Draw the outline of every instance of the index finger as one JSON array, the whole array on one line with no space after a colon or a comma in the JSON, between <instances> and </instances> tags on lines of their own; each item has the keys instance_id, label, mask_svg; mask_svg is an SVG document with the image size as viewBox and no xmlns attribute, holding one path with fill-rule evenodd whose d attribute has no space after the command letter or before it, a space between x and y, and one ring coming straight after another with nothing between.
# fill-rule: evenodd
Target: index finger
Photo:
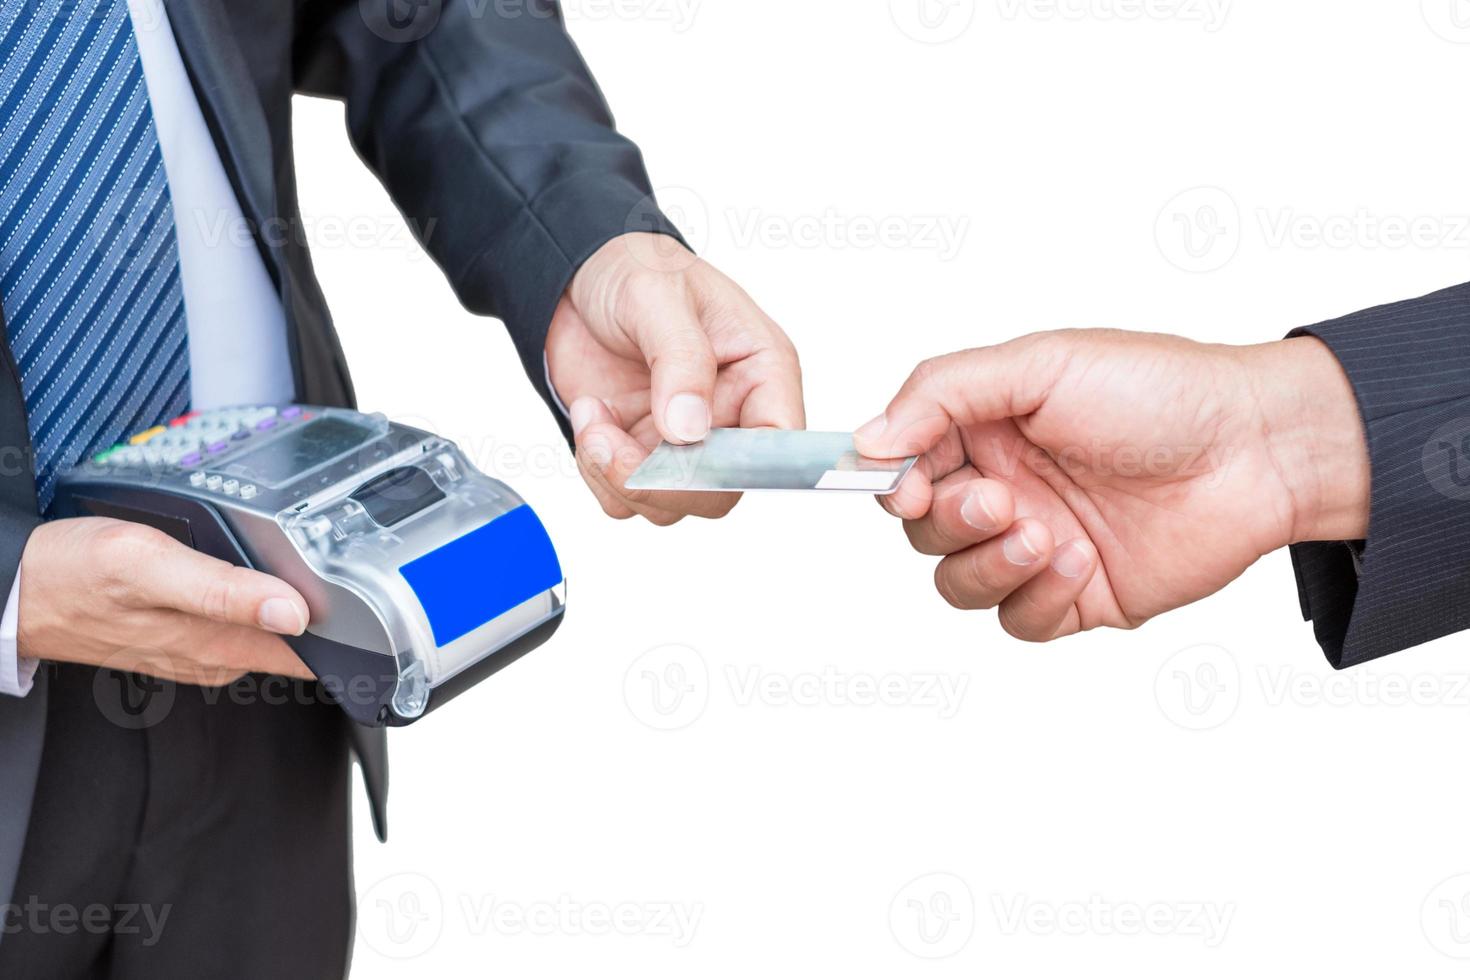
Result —
<instances>
[{"instance_id":1,"label":"index finger","mask_svg":"<svg viewBox=\"0 0 1470 980\"><path fill-rule=\"evenodd\" d=\"M625 483L648 457L649 451L612 421L602 421L587 425L579 437L578 456L585 475L614 500L657 524L669 524L684 516L715 518L724 517L738 502L741 495L729 493L629 490Z\"/></svg>"},{"instance_id":2,"label":"index finger","mask_svg":"<svg viewBox=\"0 0 1470 980\"><path fill-rule=\"evenodd\" d=\"M754 383L738 407L739 426L743 428L771 428L789 430L805 429L806 423L802 377L799 359L794 347L787 342L763 351L750 361L726 370L749 370L755 374Z\"/></svg>"},{"instance_id":3,"label":"index finger","mask_svg":"<svg viewBox=\"0 0 1470 980\"><path fill-rule=\"evenodd\" d=\"M957 427L951 425L948 431L933 448L920 457L893 494L878 499L890 514L908 520L916 520L928 513L934 497L934 485L968 465L962 434Z\"/></svg>"},{"instance_id":4,"label":"index finger","mask_svg":"<svg viewBox=\"0 0 1470 980\"><path fill-rule=\"evenodd\" d=\"M974 470L960 471L934 487L934 504L922 519L905 521L905 529L914 548L922 554L937 556L953 554L990 539L1010 527L1015 517L1014 498L1009 488L997 481L980 477Z\"/></svg>"},{"instance_id":5,"label":"index finger","mask_svg":"<svg viewBox=\"0 0 1470 980\"><path fill-rule=\"evenodd\" d=\"M887 459L923 454L941 440L952 424L965 425L1030 414L1040 407L1056 373L1056 365L1043 355L1041 346L1029 337L996 347L964 351L925 361L913 371L884 413L865 425L855 435L856 447L864 456Z\"/></svg>"}]
</instances>

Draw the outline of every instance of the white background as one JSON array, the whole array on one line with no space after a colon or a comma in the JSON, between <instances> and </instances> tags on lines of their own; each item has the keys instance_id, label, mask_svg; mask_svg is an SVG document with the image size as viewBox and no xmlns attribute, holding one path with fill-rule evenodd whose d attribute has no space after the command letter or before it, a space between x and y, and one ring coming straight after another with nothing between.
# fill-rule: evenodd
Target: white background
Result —
<instances>
[{"instance_id":1,"label":"white background","mask_svg":"<svg viewBox=\"0 0 1470 980\"><path fill-rule=\"evenodd\" d=\"M337 105L301 101L297 129L302 190L324 282L366 407L439 429L524 493L552 527L571 583L570 616L553 643L393 741L392 841L377 845L358 800L356 977L1057 976L1234 977L1253 970L1341 976L1463 977L1470 941L1470 788L1465 751L1470 688L1462 636L1336 676L1300 618L1287 555L1272 555L1220 595L1130 633L1098 633L1037 649L1009 639L989 615L952 612L931 589L931 560L911 554L899 527L865 497L750 498L727 521L663 529L607 521L585 489L497 323L466 316L345 141ZM922 0L585 0L567 5L571 28L669 204L708 258L734 276L786 327L803 353L811 426L849 430L874 415L920 358L1044 328L1117 325L1240 344L1274 339L1293 327L1470 279L1469 3L1447 0Z\"/></svg>"}]
</instances>

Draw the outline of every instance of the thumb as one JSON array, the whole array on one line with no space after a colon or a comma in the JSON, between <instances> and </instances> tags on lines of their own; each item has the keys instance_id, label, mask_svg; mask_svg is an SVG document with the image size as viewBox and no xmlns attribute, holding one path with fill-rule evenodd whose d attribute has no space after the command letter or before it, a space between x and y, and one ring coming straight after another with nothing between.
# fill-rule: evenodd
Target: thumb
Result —
<instances>
[{"instance_id":1,"label":"thumb","mask_svg":"<svg viewBox=\"0 0 1470 980\"><path fill-rule=\"evenodd\" d=\"M718 366L716 356L691 300L676 293L661 301L641 307L634 312L635 321L629 331L643 355L651 372L651 407L654 422L662 438L673 444L697 443L705 438L712 424L712 405Z\"/></svg>"},{"instance_id":2,"label":"thumb","mask_svg":"<svg viewBox=\"0 0 1470 980\"><path fill-rule=\"evenodd\" d=\"M1052 374L1035 352L1035 345L1022 340L995 347L964 351L924 361L914 370L884 413L860 428L854 437L858 452L871 458L890 459L924 454L940 442L953 425L969 425L1029 414L1039 409L1051 384Z\"/></svg>"},{"instance_id":3,"label":"thumb","mask_svg":"<svg viewBox=\"0 0 1470 980\"><path fill-rule=\"evenodd\" d=\"M300 635L309 623L309 613L304 599L290 585L270 575L224 562L191 549L162 534L142 528L132 542L135 576L134 597L141 606L172 609L220 623L251 627L285 635Z\"/></svg>"}]
</instances>

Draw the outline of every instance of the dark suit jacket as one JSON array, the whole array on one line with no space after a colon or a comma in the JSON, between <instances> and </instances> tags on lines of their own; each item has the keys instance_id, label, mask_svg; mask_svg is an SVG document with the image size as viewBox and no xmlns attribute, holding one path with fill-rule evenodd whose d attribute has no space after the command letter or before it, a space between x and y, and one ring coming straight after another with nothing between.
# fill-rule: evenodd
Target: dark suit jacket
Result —
<instances>
[{"instance_id":1,"label":"dark suit jacket","mask_svg":"<svg viewBox=\"0 0 1470 980\"><path fill-rule=\"evenodd\" d=\"M1379 307L1295 332L1320 338L1333 350L1351 380L1365 425L1372 469L1370 525L1366 542L1301 544L1292 549L1302 607L1333 667L1345 668L1470 627L1470 283L1416 299Z\"/></svg>"},{"instance_id":2,"label":"dark suit jacket","mask_svg":"<svg viewBox=\"0 0 1470 980\"><path fill-rule=\"evenodd\" d=\"M638 148L615 131L609 111L550 0L505 4L441 0L168 0L167 11L196 94L242 208L285 307L297 399L311 404L352 405L353 386L302 236L292 161L291 97L296 91L344 99L353 143L418 229L427 230L425 245L470 311L504 319L536 388L547 397L542 349L553 309L576 269L603 243L628 231L674 232L653 204ZM10 900L42 749L46 703L44 675L27 699L0 697L0 905ZM0 466L0 595L8 594L29 533L38 523L24 402L16 365L0 333ZM354 728L354 743L368 783L378 835L385 834L386 748L382 733Z\"/></svg>"}]
</instances>

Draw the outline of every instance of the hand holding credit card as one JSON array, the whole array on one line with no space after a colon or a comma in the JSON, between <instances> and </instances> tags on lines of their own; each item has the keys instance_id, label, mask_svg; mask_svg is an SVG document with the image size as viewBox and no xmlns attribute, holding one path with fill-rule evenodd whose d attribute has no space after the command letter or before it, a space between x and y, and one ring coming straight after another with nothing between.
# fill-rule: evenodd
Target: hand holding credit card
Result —
<instances>
[{"instance_id":1,"label":"hand holding credit card","mask_svg":"<svg viewBox=\"0 0 1470 980\"><path fill-rule=\"evenodd\" d=\"M703 441L688 445L661 444L626 482L629 490L703 492L807 491L858 492L882 496L894 493L916 459L875 460L856 453L852 434L766 429L712 429Z\"/></svg>"}]
</instances>

